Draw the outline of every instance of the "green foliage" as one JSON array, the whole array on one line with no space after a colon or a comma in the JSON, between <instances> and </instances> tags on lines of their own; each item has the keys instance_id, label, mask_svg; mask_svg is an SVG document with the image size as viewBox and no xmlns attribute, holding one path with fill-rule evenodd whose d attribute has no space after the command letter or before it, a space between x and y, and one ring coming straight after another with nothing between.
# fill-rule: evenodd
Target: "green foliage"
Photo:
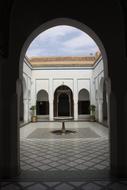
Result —
<instances>
[{"instance_id":1,"label":"green foliage","mask_svg":"<svg viewBox=\"0 0 127 190\"><path fill-rule=\"evenodd\" d=\"M95 115L96 106L94 105L90 105L90 110L92 115Z\"/></svg>"},{"instance_id":2,"label":"green foliage","mask_svg":"<svg viewBox=\"0 0 127 190\"><path fill-rule=\"evenodd\" d=\"M96 107L95 105L90 105L90 111L95 111Z\"/></svg>"},{"instance_id":3,"label":"green foliage","mask_svg":"<svg viewBox=\"0 0 127 190\"><path fill-rule=\"evenodd\" d=\"M36 106L34 105L32 106L31 106L30 110L34 111L35 109L36 111Z\"/></svg>"},{"instance_id":4,"label":"green foliage","mask_svg":"<svg viewBox=\"0 0 127 190\"><path fill-rule=\"evenodd\" d=\"M30 111L31 109L31 115L34 116L36 115L36 105L32 105L34 106L31 106Z\"/></svg>"}]
</instances>

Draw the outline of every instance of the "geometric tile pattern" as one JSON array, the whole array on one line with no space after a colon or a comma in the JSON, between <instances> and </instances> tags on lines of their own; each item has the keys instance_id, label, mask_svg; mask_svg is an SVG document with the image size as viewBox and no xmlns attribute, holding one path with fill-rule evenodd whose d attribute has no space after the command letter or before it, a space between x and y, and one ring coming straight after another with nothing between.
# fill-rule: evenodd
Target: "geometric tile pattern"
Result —
<instances>
[{"instance_id":1,"label":"geometric tile pattern","mask_svg":"<svg viewBox=\"0 0 127 190\"><path fill-rule=\"evenodd\" d=\"M90 138L96 138L101 137L98 134L89 127L84 127L86 128L82 128L74 129L74 130L76 133L65 135L57 135L51 132L55 131L53 130L55 129L43 128L38 128L36 129L31 133L27 136L27 138L32 139L66 139L70 138L68 139L83 138L83 139ZM72 130L73 132L73 129Z\"/></svg>"},{"instance_id":2,"label":"geometric tile pattern","mask_svg":"<svg viewBox=\"0 0 127 190\"><path fill-rule=\"evenodd\" d=\"M61 128L61 124L57 123L47 123L41 122L43 123L37 123L33 125L29 125L22 129L23 132L21 137L24 136L21 140L21 151L20 149L21 155L21 166L22 172L19 178L32 179L39 179L50 180L70 180L99 179L105 179L109 177L109 152L108 137L104 127L96 123L84 122L75 122L66 123L67 128L73 128L77 133L71 135L63 136L53 135L52 137L51 131L55 129L56 126ZM29 138L30 134L34 134L37 129L39 129L42 137L41 139L38 133L36 134L36 138ZM94 136L95 135L89 136L95 133L100 135Z\"/></svg>"},{"instance_id":3,"label":"geometric tile pattern","mask_svg":"<svg viewBox=\"0 0 127 190\"><path fill-rule=\"evenodd\" d=\"M91 180L93 181L78 181L72 182L74 181L66 182L62 182L58 181L54 182L46 181L48 182L37 182L39 183L33 182L1 182L0 187L1 190L127 190L127 181L117 180L109 180L105 181L93 180L95 181Z\"/></svg>"},{"instance_id":4,"label":"geometric tile pattern","mask_svg":"<svg viewBox=\"0 0 127 190\"><path fill-rule=\"evenodd\" d=\"M127 180L120 180L111 178L108 174L109 168L109 152L108 137L98 137L100 138L82 139L84 138L70 139L55 139L51 140L47 139L43 140L31 140L23 137L20 144L21 150L20 149L21 155L21 166L22 172L20 176L12 179L5 180L0 182L0 189L3 190L77 190L75 189L82 190L127 190Z\"/></svg>"},{"instance_id":5,"label":"geometric tile pattern","mask_svg":"<svg viewBox=\"0 0 127 190\"><path fill-rule=\"evenodd\" d=\"M108 139L104 138L98 138L100 139L84 140L79 139L77 140L67 140L67 139L63 141L59 140L49 141L31 141L26 139L21 141L21 167L23 171L36 171L40 172L67 171L81 171L85 172L85 170L90 170L94 171L103 170L109 170L109 152Z\"/></svg>"}]
</instances>

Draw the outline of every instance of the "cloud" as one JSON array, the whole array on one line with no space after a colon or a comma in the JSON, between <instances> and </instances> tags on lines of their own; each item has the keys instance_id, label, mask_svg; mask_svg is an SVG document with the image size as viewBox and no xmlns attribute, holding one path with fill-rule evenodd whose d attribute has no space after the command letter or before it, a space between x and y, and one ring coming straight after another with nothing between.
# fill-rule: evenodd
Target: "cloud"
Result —
<instances>
[{"instance_id":1,"label":"cloud","mask_svg":"<svg viewBox=\"0 0 127 190\"><path fill-rule=\"evenodd\" d=\"M72 39L65 42L64 41L64 46L66 46L66 47L75 49L84 47L84 48L96 46L95 42L91 39L93 38L90 38L87 34L81 33L80 36L75 37Z\"/></svg>"},{"instance_id":2,"label":"cloud","mask_svg":"<svg viewBox=\"0 0 127 190\"><path fill-rule=\"evenodd\" d=\"M78 29L73 27L67 26L61 25L63 26L57 26L49 29L43 32L34 39L33 41L30 45L26 53L28 57L33 56L73 56L84 55L92 53L94 53L99 50L92 38L90 37L85 33Z\"/></svg>"}]
</instances>

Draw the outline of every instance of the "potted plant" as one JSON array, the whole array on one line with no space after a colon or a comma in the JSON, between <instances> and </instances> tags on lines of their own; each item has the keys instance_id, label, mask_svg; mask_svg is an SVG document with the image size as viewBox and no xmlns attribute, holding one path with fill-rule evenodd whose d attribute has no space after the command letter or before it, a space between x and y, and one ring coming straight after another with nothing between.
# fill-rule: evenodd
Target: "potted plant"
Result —
<instances>
[{"instance_id":1,"label":"potted plant","mask_svg":"<svg viewBox=\"0 0 127 190\"><path fill-rule=\"evenodd\" d=\"M95 114L96 106L94 105L90 105L90 119L91 121L95 121Z\"/></svg>"},{"instance_id":2,"label":"potted plant","mask_svg":"<svg viewBox=\"0 0 127 190\"><path fill-rule=\"evenodd\" d=\"M36 106L34 104L33 107L32 105L30 109L31 111L31 120L32 122L36 122L37 121L36 110Z\"/></svg>"}]
</instances>

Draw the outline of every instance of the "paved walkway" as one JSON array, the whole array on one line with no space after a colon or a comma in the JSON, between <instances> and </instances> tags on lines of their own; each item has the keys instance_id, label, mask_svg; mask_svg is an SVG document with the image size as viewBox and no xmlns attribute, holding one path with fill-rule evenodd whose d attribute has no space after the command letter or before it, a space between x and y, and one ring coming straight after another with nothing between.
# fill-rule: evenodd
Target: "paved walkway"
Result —
<instances>
[{"instance_id":1,"label":"paved walkway","mask_svg":"<svg viewBox=\"0 0 127 190\"><path fill-rule=\"evenodd\" d=\"M61 122L39 122L29 124L21 128L20 132L21 138L21 167L22 171L21 175L17 178L12 179L1 183L2 190L12 189L13 190L17 189L36 190L41 190L45 189L49 190L72 190L70 189L101 190L107 189L114 190L122 190L127 189L127 182L115 179L111 179L109 175L109 156L108 133L108 129L99 124L90 122L69 122L65 123L67 129L75 130L77 133L68 135L64 135L60 136L52 134L51 131L58 129L61 129Z\"/></svg>"},{"instance_id":2,"label":"paved walkway","mask_svg":"<svg viewBox=\"0 0 127 190\"><path fill-rule=\"evenodd\" d=\"M42 175L44 179L68 179L95 178L103 178L109 176L109 158L108 135L108 129L97 123L93 122L65 122L66 129L74 130L77 133L59 135L53 134L52 131L56 130L61 129L61 122L39 122L37 123L32 123L22 128L20 133L21 137L21 160L22 176L30 177L31 175L39 179Z\"/></svg>"}]
</instances>

